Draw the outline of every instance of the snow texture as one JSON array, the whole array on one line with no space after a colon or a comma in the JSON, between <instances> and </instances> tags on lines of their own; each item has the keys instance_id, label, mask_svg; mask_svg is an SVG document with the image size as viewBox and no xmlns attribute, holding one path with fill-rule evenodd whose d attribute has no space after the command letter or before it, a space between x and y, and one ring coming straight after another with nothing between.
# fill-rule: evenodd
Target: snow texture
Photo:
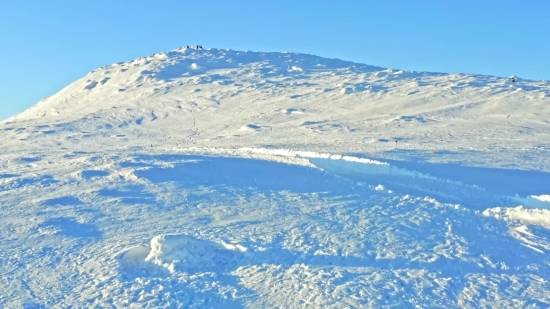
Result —
<instances>
[{"instance_id":1,"label":"snow texture","mask_svg":"<svg viewBox=\"0 0 550 309\"><path fill-rule=\"evenodd\" d=\"M550 126L550 86L548 82L477 75L402 71L296 53L257 52L185 47L99 68L24 112L0 123L0 249L0 308L524 308L548 308L550 304Z\"/></svg>"}]
</instances>

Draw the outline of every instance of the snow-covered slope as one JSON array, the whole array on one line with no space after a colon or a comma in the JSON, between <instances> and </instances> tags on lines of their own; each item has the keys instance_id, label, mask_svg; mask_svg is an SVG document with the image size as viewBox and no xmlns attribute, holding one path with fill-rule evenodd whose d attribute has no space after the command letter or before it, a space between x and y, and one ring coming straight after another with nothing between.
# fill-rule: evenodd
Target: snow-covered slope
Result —
<instances>
[{"instance_id":1,"label":"snow-covered slope","mask_svg":"<svg viewBox=\"0 0 550 309\"><path fill-rule=\"evenodd\" d=\"M418 194L414 187L420 185L468 198L479 194L479 188L412 177L399 185L399 170L393 176L384 173L383 163L332 157L326 160L340 161L340 170L353 169L359 178L360 171L344 163L374 165L372 173L364 173L361 181L339 176L338 169L320 170L303 158L288 157L284 160L257 160L250 151L247 158L196 155L138 154L131 151L50 153L37 157L3 157L0 179L1 223L0 236L1 259L0 302L3 308L128 307L161 308L396 308L546 308L550 303L550 260L550 211L524 208L519 201L507 201L511 207L491 207L485 199L477 201L486 210L478 211L457 203L442 202L431 194Z\"/></svg>"},{"instance_id":2,"label":"snow-covered slope","mask_svg":"<svg viewBox=\"0 0 550 309\"><path fill-rule=\"evenodd\" d=\"M316 151L376 153L393 149L397 139L399 149L420 150L434 160L445 156L445 163L454 151L469 151L483 154L499 151L502 158L491 163L496 167L526 168L514 162L526 152L541 151L548 155L550 136L550 84L546 81L531 81L519 79L514 84L506 78L478 75L413 72L389 69L295 53L248 52L214 49L202 50L182 48L177 50L100 68L90 73L53 96L46 98L30 109L1 123L3 142L38 146L53 146L63 140L63 146L76 149L99 143L115 144L126 148L131 146L180 147L198 146L211 147L275 147ZM528 168L550 170L547 162L536 161ZM466 162L475 165L476 159L468 157ZM463 163L466 158L452 158Z\"/></svg>"},{"instance_id":3,"label":"snow-covered slope","mask_svg":"<svg viewBox=\"0 0 550 309\"><path fill-rule=\"evenodd\" d=\"M550 304L550 108L550 83L475 75L400 71L295 53L247 52L213 49L183 48L101 68L0 124L0 308L10 308L420 308L547 308Z\"/></svg>"}]
</instances>

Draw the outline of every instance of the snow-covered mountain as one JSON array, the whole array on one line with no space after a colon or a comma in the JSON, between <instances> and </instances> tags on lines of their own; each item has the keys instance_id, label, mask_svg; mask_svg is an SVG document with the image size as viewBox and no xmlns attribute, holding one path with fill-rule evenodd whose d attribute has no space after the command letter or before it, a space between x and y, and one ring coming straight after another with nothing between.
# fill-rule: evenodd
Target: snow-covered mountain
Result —
<instances>
[{"instance_id":1,"label":"snow-covered mountain","mask_svg":"<svg viewBox=\"0 0 550 309\"><path fill-rule=\"evenodd\" d=\"M546 81L530 81L518 79L514 84L507 78L466 74L446 74L395 70L295 53L248 52L214 49L203 50L181 48L174 51L99 68L52 96L44 99L35 106L3 122L4 143L35 144L39 147L56 144L62 139L64 147L78 148L97 143L99 137L109 137L122 147L153 145L157 147L271 147L338 152L376 152L394 148L398 139L398 148L440 152L430 157L437 159L442 151L457 151L468 150L484 153L497 148L512 152L547 151L550 146L550 84ZM513 166L518 157L507 153L501 162L494 162L494 166ZM548 162L535 162L530 168L549 171Z\"/></svg>"},{"instance_id":2,"label":"snow-covered mountain","mask_svg":"<svg viewBox=\"0 0 550 309\"><path fill-rule=\"evenodd\" d=\"M550 306L550 210L550 83L479 75L401 71L296 53L259 52L185 48L99 68L31 108L0 123L0 264L0 308L122 307L157 308L369 308L476 308L544 308Z\"/></svg>"}]
</instances>

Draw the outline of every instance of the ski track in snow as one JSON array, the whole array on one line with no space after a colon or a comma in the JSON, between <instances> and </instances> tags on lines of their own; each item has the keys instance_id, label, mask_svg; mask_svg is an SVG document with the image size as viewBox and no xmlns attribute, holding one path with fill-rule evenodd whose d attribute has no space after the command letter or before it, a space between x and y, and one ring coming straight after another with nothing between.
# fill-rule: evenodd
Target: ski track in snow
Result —
<instances>
[{"instance_id":1,"label":"ski track in snow","mask_svg":"<svg viewBox=\"0 0 550 309\"><path fill-rule=\"evenodd\" d=\"M0 123L0 249L0 308L13 308L393 308L546 308L550 306L550 169L549 82L518 79L513 86L501 77L400 71L294 53L264 53L184 48L100 68L22 113Z\"/></svg>"}]
</instances>

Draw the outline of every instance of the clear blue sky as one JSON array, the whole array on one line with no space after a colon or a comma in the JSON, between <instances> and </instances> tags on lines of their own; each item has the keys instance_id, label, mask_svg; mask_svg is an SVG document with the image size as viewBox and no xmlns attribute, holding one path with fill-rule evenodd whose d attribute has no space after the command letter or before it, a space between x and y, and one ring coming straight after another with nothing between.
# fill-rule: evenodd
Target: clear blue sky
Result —
<instances>
[{"instance_id":1,"label":"clear blue sky","mask_svg":"<svg viewBox=\"0 0 550 309\"><path fill-rule=\"evenodd\" d=\"M399 69L456 73L475 73L502 76L516 75L528 79L550 79L550 0L458 0L382 0L374 1L362 0L302 1L280 0L202 0L198 1L166 0L145 1L101 0L88 1L62 0L0 0L0 121L22 111L100 66L174 49L183 45L201 44L206 48L210 47L260 51L293 51Z\"/></svg>"}]
</instances>

